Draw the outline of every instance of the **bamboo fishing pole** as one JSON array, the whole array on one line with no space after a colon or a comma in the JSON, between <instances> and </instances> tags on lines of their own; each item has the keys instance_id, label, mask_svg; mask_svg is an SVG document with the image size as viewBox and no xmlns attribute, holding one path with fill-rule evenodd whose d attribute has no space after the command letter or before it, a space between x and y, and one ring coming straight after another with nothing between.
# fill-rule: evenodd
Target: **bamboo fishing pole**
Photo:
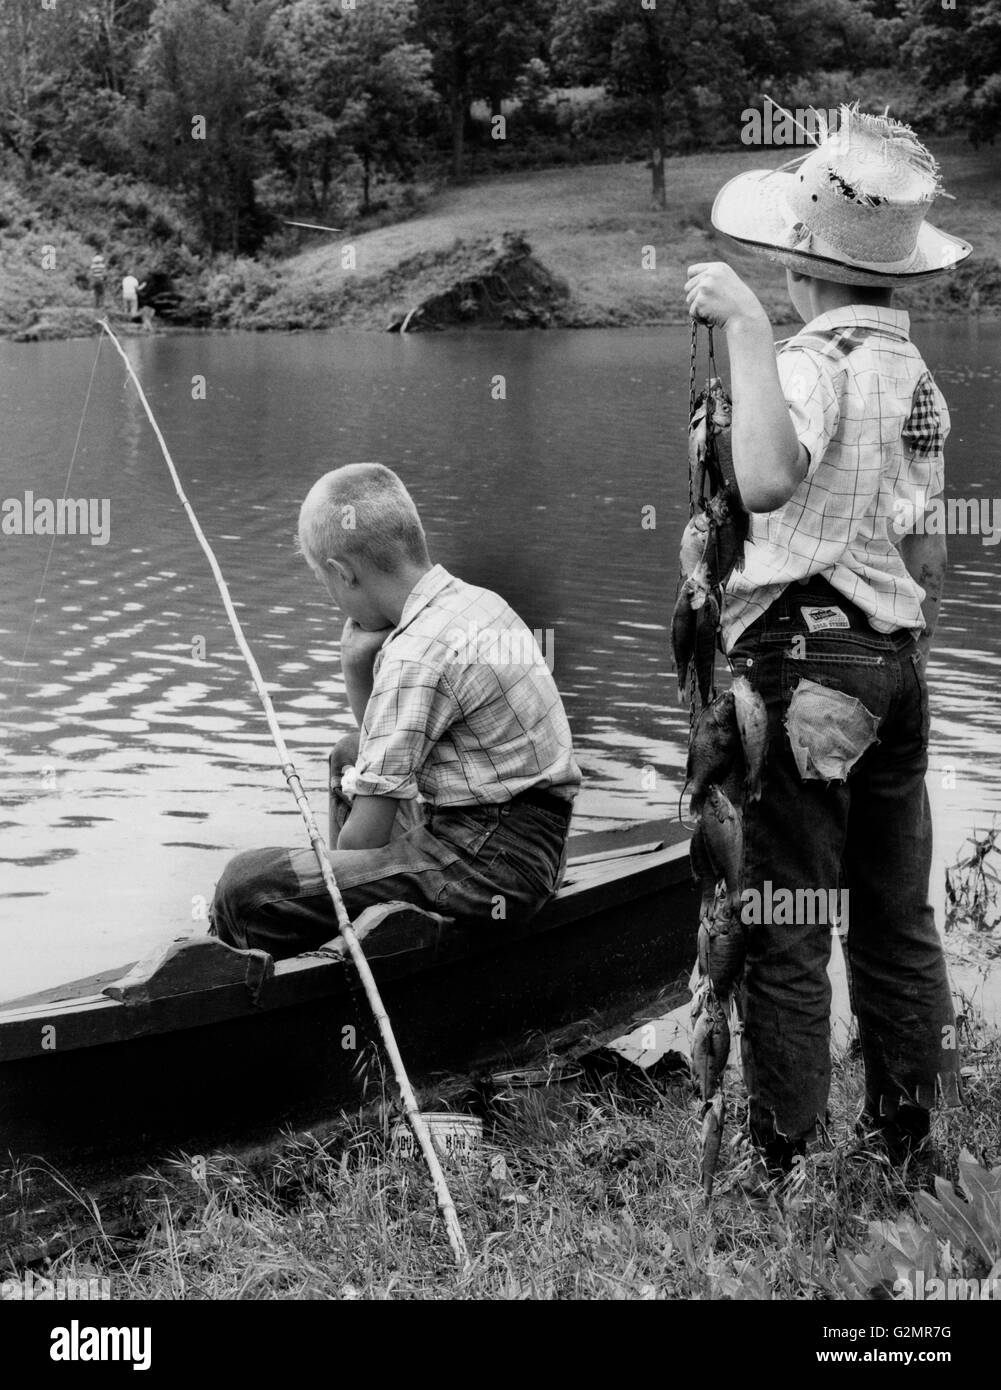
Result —
<instances>
[{"instance_id":1,"label":"bamboo fishing pole","mask_svg":"<svg viewBox=\"0 0 1001 1390\"><path fill-rule=\"evenodd\" d=\"M99 320L124 363L161 449L177 493L210 566L234 635L249 669L281 763L281 769L303 819L326 888L332 902L338 927L361 980L391 1064L406 1114L425 1159L456 1261L460 1266L468 1262L468 1254L452 1197L426 1122L419 1109L393 1030L373 975L351 923L334 875L327 848L320 834L308 798L291 758L261 673L234 608L224 576L187 497L165 441L132 364L107 320Z\"/></svg>"}]
</instances>

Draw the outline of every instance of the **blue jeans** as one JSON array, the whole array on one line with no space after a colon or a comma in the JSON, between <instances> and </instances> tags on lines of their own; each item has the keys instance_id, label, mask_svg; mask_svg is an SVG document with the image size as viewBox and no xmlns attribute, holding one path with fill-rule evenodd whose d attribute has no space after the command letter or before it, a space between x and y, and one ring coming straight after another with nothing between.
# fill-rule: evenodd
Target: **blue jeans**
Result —
<instances>
[{"instance_id":1,"label":"blue jeans","mask_svg":"<svg viewBox=\"0 0 1001 1390\"><path fill-rule=\"evenodd\" d=\"M436 809L379 849L330 852L333 872L352 921L367 907L390 901L404 901L467 924L489 925L530 918L555 895L565 868L570 814L518 800L501 805ZM242 949L259 947L279 959L320 947L338 934L334 912L311 847L297 849L267 848L240 853L228 863L217 886L210 913L210 931L225 943Z\"/></svg>"},{"instance_id":2,"label":"blue jeans","mask_svg":"<svg viewBox=\"0 0 1001 1390\"><path fill-rule=\"evenodd\" d=\"M909 631L883 635L822 579L792 584L736 643L729 656L735 677L743 674L763 698L768 714L768 742L760 802L744 802L744 917L751 922L743 998L745 1021L742 1050L753 1140L765 1151L804 1146L826 1114L830 1079L830 987L827 971L833 923L808 907L824 893L838 906L852 1001L865 1065L865 1112L878 1125L893 1124L901 1105L929 1110L937 1100L959 1104L955 1019L942 948L928 897L932 834L926 786L929 716L927 685L915 639ZM763 909L784 888L799 910L762 912L760 923L747 915L748 889L758 892ZM811 632L801 609L834 606L850 624Z\"/></svg>"}]
</instances>

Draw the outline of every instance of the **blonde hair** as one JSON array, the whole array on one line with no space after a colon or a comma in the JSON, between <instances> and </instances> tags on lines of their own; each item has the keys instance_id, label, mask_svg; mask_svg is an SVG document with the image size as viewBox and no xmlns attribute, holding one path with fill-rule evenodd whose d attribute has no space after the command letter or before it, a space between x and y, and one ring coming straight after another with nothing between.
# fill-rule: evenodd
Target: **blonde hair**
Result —
<instances>
[{"instance_id":1,"label":"blonde hair","mask_svg":"<svg viewBox=\"0 0 1001 1390\"><path fill-rule=\"evenodd\" d=\"M381 572L395 574L408 562L422 566L430 564L425 534L415 504L399 477L390 469L378 463L368 462L348 465L324 474L311 488L300 509L298 528L298 548L313 568L320 568L326 560L362 560Z\"/></svg>"}]
</instances>

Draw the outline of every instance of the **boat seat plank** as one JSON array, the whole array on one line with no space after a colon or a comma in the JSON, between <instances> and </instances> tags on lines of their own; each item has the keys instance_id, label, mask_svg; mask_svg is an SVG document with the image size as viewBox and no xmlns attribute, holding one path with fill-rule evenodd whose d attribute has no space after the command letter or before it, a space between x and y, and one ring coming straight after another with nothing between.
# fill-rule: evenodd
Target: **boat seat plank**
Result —
<instances>
[{"instance_id":1,"label":"boat seat plank","mask_svg":"<svg viewBox=\"0 0 1001 1390\"><path fill-rule=\"evenodd\" d=\"M454 925L454 919L425 910L404 902L391 902L372 906L364 910L352 925L369 962L424 950L435 951L440 947L444 932ZM307 955L342 961L348 953L342 937L338 935Z\"/></svg>"},{"instance_id":2,"label":"boat seat plank","mask_svg":"<svg viewBox=\"0 0 1001 1390\"><path fill-rule=\"evenodd\" d=\"M568 870L592 864L601 864L617 859L637 856L656 852L664 848L664 840L657 840L634 846L618 849L603 850L596 853L585 854L569 857L567 865Z\"/></svg>"}]
</instances>

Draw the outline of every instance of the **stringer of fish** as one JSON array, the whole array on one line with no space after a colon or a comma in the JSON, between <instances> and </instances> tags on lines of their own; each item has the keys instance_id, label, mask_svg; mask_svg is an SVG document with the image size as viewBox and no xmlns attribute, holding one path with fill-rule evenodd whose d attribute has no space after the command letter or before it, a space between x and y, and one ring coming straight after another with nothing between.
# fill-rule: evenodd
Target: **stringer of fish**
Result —
<instances>
[{"instance_id":1,"label":"stringer of fish","mask_svg":"<svg viewBox=\"0 0 1001 1390\"><path fill-rule=\"evenodd\" d=\"M692 978L692 1072L701 1101L700 1173L706 1201L711 1198L725 1120L724 1077L731 1044L730 1020L743 972L747 929L740 912L743 841L742 809L745 795L759 796L763 743L759 738L760 713L748 686L716 695L716 659L725 586L731 573L742 568L749 523L733 473L729 437L733 407L719 376L711 376L698 398L694 397L697 330L692 324L692 407L689 430L690 516L680 546L681 581L672 621L672 642L680 701L690 703L691 728L686 780L696 824L690 849L693 877L701 890L698 955ZM709 329L710 368L715 366Z\"/></svg>"}]
</instances>

